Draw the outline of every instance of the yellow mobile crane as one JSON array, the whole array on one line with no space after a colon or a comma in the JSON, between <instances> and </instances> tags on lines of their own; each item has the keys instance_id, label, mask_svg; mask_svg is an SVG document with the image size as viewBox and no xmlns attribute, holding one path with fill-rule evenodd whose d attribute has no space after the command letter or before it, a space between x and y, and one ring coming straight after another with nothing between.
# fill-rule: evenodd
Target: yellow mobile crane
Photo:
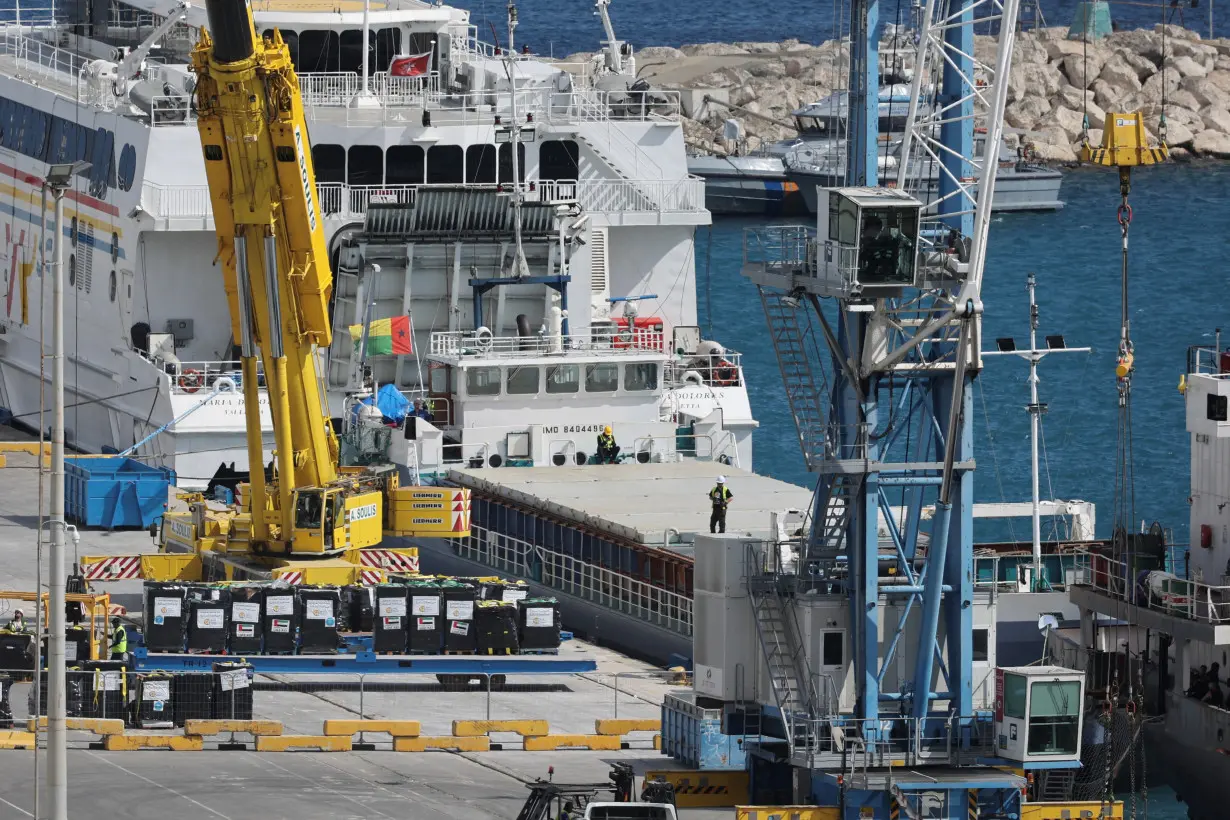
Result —
<instances>
[{"instance_id":1,"label":"yellow mobile crane","mask_svg":"<svg viewBox=\"0 0 1230 820\"><path fill-rule=\"evenodd\" d=\"M189 513L167 513L162 530L162 551L241 554L241 560L293 573L306 581L303 561L291 566L284 557L343 555L353 565L390 566L385 562L360 560L360 550L378 545L384 534L463 537L469 534L469 490L399 485L398 467L390 463L339 467L340 447L328 417L315 351L331 344L329 305L333 281L316 193L315 176L298 80L280 31L260 38L245 0L206 0L209 28L193 51L199 128L234 338L240 342L250 484L243 491L243 510L211 511L199 497ZM274 471L269 481L264 474L259 395L262 375L268 395L274 434ZM184 578L202 570L185 556L182 562L163 562L161 571L142 570L142 577ZM92 558L81 562L87 579L106 574L90 571ZM109 566L123 566L113 558L97 558Z\"/></svg>"}]
</instances>

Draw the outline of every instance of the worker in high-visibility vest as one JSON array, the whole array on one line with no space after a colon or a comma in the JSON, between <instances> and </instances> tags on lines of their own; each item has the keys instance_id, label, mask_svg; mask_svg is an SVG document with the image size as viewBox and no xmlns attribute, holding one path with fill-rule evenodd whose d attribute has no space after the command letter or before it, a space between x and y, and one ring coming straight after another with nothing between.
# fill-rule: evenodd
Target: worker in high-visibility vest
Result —
<instances>
[{"instance_id":1,"label":"worker in high-visibility vest","mask_svg":"<svg viewBox=\"0 0 1230 820\"><path fill-rule=\"evenodd\" d=\"M127 653L127 637L126 630L118 616L111 620L112 631L111 640L111 654L110 659L124 661Z\"/></svg>"},{"instance_id":2,"label":"worker in high-visibility vest","mask_svg":"<svg viewBox=\"0 0 1230 820\"><path fill-rule=\"evenodd\" d=\"M733 495L725 485L726 481L725 476L720 475L717 479L716 485L709 493L712 509L710 523L711 533L725 533L726 525L726 515L728 504Z\"/></svg>"},{"instance_id":3,"label":"worker in high-visibility vest","mask_svg":"<svg viewBox=\"0 0 1230 820\"><path fill-rule=\"evenodd\" d=\"M20 609L16 609L9 623L5 630L12 633L25 633L27 630L24 620L24 612Z\"/></svg>"}]
</instances>

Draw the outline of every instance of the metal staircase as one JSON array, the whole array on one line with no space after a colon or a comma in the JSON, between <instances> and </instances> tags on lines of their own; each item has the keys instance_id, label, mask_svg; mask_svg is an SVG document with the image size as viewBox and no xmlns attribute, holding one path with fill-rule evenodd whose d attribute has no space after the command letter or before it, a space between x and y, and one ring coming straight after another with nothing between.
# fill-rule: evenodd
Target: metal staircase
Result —
<instances>
[{"instance_id":1,"label":"metal staircase","mask_svg":"<svg viewBox=\"0 0 1230 820\"><path fill-rule=\"evenodd\" d=\"M792 756L797 751L814 751L815 721L823 711L801 638L801 630L790 599L791 586L798 576L782 574L775 562L755 545L749 545L747 557L747 584L774 701L781 714Z\"/></svg>"},{"instance_id":2,"label":"metal staircase","mask_svg":"<svg viewBox=\"0 0 1230 820\"><path fill-rule=\"evenodd\" d=\"M808 544L806 558L810 561L834 558L843 551L849 522L858 499L862 476L858 474L834 473L825 476L817 486L817 493L825 495L825 502L822 508L818 503L812 509L823 509L823 513L810 529L811 536Z\"/></svg>"},{"instance_id":3,"label":"metal staircase","mask_svg":"<svg viewBox=\"0 0 1230 820\"><path fill-rule=\"evenodd\" d=\"M824 459L826 446L824 409L821 404L821 396L829 394L822 369L819 385L814 377L812 358L809 354L809 346L814 347L814 339L810 332L805 333L799 322L799 315L804 309L785 294L761 287L759 290L771 339L776 353L787 397L795 424L805 462L809 470L816 470Z\"/></svg>"},{"instance_id":4,"label":"metal staircase","mask_svg":"<svg viewBox=\"0 0 1230 820\"><path fill-rule=\"evenodd\" d=\"M1044 802L1062 802L1072 800L1075 788L1077 769L1061 769L1041 770L1038 774L1040 778L1038 793L1038 800Z\"/></svg>"},{"instance_id":5,"label":"metal staircase","mask_svg":"<svg viewBox=\"0 0 1230 820\"><path fill-rule=\"evenodd\" d=\"M634 181L623 169L620 163L611 156L611 152L605 150L598 145L596 140L591 139L580 129L576 135L577 139L586 145L593 154L619 179L627 183L631 195L635 200L633 210L658 210L660 205L650 194L637 185ZM632 144L632 148L639 154L643 154L638 147ZM618 129L607 129L611 133L619 133ZM653 164L655 170L658 166L646 157L646 161Z\"/></svg>"}]
</instances>

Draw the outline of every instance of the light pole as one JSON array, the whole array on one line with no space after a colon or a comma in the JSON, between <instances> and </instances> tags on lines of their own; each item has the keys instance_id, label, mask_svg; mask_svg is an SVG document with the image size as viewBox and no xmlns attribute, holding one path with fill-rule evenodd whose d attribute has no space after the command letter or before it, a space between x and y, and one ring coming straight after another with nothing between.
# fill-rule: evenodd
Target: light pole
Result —
<instances>
[{"instance_id":1,"label":"light pole","mask_svg":"<svg viewBox=\"0 0 1230 820\"><path fill-rule=\"evenodd\" d=\"M64 375L64 316L63 269L64 193L71 186L76 175L89 168L90 163L79 161L72 163L54 164L49 167L45 185L53 193L55 218L52 323L52 359L53 409L51 495L49 518L51 529L48 578L49 597L48 708L48 769L47 778L50 809L49 820L67 820L65 613L66 586L65 551L64 423L65 418Z\"/></svg>"}]
</instances>

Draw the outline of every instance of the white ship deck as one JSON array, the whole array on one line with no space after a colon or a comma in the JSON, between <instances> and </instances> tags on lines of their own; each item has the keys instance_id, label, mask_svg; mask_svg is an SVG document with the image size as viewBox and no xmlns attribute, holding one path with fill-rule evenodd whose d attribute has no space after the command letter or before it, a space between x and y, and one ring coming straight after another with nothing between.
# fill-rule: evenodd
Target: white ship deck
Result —
<instances>
[{"instance_id":1,"label":"white ship deck","mask_svg":"<svg viewBox=\"0 0 1230 820\"><path fill-rule=\"evenodd\" d=\"M708 532L711 507L706 496L719 474L724 476L733 495L727 517L727 533L765 537L770 531L770 513L788 509L807 510L813 491L778 480L709 461L687 461L679 463L626 464L605 466L459 469L450 471L449 479L483 494L530 506L617 536L652 546L663 546L668 531L674 529L685 543L666 545L669 550L692 556L691 535Z\"/></svg>"}]
</instances>

